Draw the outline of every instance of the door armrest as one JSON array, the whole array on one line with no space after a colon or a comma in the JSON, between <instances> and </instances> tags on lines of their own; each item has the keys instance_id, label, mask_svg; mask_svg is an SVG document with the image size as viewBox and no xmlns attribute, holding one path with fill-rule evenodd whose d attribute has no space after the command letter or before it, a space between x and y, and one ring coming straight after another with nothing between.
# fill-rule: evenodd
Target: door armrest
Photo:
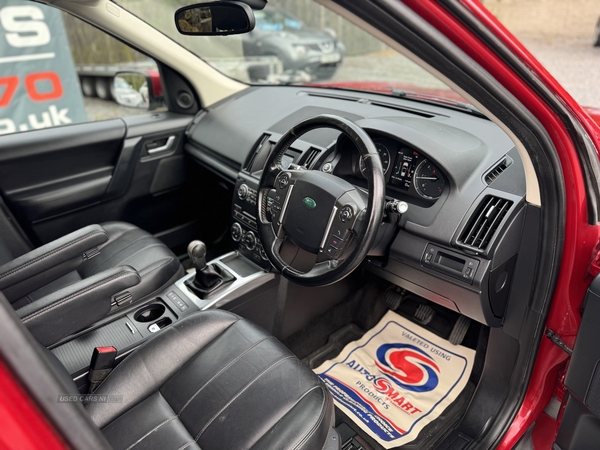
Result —
<instances>
[{"instance_id":1,"label":"door armrest","mask_svg":"<svg viewBox=\"0 0 600 450\"><path fill-rule=\"evenodd\" d=\"M99 225L90 225L69 234L29 252L5 264L0 267L0 289L11 303L19 299L74 270L86 259L96 254L93 250L108 241L108 233Z\"/></svg>"},{"instance_id":2,"label":"door armrest","mask_svg":"<svg viewBox=\"0 0 600 450\"><path fill-rule=\"evenodd\" d=\"M111 308L111 299L115 295L138 284L141 280L137 271L129 266L118 266L99 273L61 289L37 300L17 310L16 313L35 338L45 346L49 346L69 335L86 328L106 316Z\"/></svg>"}]
</instances>

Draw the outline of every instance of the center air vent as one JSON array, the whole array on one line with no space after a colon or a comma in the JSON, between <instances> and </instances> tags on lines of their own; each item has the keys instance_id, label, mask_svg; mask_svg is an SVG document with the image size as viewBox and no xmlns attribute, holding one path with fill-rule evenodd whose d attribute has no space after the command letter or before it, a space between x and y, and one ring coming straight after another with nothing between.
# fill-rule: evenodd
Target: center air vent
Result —
<instances>
[{"instance_id":1,"label":"center air vent","mask_svg":"<svg viewBox=\"0 0 600 450\"><path fill-rule=\"evenodd\" d=\"M312 168L312 166L320 152L321 151L313 147L311 147L307 153L304 162L304 166L308 169Z\"/></svg>"},{"instance_id":2,"label":"center air vent","mask_svg":"<svg viewBox=\"0 0 600 450\"><path fill-rule=\"evenodd\" d=\"M494 181L512 164L513 160L507 156L499 163L485 175L484 179L487 185L490 185Z\"/></svg>"},{"instance_id":3,"label":"center air vent","mask_svg":"<svg viewBox=\"0 0 600 450\"><path fill-rule=\"evenodd\" d=\"M486 196L469 221L467 226L463 231L459 239L459 243L478 250L485 250L488 244L498 229L500 224L510 208L513 202L509 200L492 196Z\"/></svg>"}]
</instances>

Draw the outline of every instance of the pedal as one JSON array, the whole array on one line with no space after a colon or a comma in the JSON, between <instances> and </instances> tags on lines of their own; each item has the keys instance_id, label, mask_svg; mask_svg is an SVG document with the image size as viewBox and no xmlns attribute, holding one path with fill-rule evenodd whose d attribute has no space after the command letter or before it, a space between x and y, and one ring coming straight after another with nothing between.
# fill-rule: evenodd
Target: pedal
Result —
<instances>
[{"instance_id":1,"label":"pedal","mask_svg":"<svg viewBox=\"0 0 600 450\"><path fill-rule=\"evenodd\" d=\"M388 308L389 309L393 311L397 310L397 309L400 305L403 296L402 293L398 292L394 290L388 290L385 295L385 303Z\"/></svg>"},{"instance_id":2,"label":"pedal","mask_svg":"<svg viewBox=\"0 0 600 450\"><path fill-rule=\"evenodd\" d=\"M425 304L420 304L414 314L414 318L419 321L423 326L429 324L435 315L435 310L431 307Z\"/></svg>"},{"instance_id":3,"label":"pedal","mask_svg":"<svg viewBox=\"0 0 600 450\"><path fill-rule=\"evenodd\" d=\"M467 317L463 315L460 315L453 328L448 339L449 342L454 345L460 345L464 339L465 336L469 328L471 320Z\"/></svg>"}]
</instances>

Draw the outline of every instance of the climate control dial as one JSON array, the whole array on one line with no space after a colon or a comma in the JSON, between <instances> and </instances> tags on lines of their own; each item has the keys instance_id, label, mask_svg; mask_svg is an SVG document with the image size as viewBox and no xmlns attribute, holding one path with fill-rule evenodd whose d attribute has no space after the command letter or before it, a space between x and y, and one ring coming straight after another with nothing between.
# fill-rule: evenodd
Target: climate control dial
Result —
<instances>
[{"instance_id":1,"label":"climate control dial","mask_svg":"<svg viewBox=\"0 0 600 450\"><path fill-rule=\"evenodd\" d=\"M241 184L238 189L237 193L239 198L243 200L247 197L248 193L248 186L245 184Z\"/></svg>"},{"instance_id":2,"label":"climate control dial","mask_svg":"<svg viewBox=\"0 0 600 450\"><path fill-rule=\"evenodd\" d=\"M246 248L251 251L255 249L257 242L256 236L255 235L252 231L248 231L245 235L244 237L244 241L243 242Z\"/></svg>"},{"instance_id":3,"label":"climate control dial","mask_svg":"<svg viewBox=\"0 0 600 450\"><path fill-rule=\"evenodd\" d=\"M233 240L233 241L238 242L242 239L243 235L243 231L241 226L238 222L234 222L231 228L231 236Z\"/></svg>"}]
</instances>

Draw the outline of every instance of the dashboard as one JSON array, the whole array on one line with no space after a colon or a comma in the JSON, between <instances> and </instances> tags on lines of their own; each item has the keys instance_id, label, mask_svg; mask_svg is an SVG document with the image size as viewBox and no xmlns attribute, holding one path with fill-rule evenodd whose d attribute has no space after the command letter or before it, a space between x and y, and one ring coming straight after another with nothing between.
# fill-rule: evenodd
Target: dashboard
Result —
<instances>
[{"instance_id":1,"label":"dashboard","mask_svg":"<svg viewBox=\"0 0 600 450\"><path fill-rule=\"evenodd\" d=\"M289 86L249 88L199 114L187 133L186 152L199 164L216 173L233 186L231 238L239 251L267 270L270 266L256 232L257 186L266 157L283 134L300 121L318 114L334 114L351 120L363 128L373 140L384 169L387 202L402 201L409 206L404 214L385 214L376 241L363 265L365 269L405 289L490 326L499 326L502 321L511 284L527 204L525 200L525 176L522 163L513 143L497 125L479 115L435 105L368 93ZM364 190L367 186L362 162L357 149L348 138L333 129L317 129L303 135L286 151L283 161L285 167L296 165L333 174Z\"/></svg>"}]
</instances>

